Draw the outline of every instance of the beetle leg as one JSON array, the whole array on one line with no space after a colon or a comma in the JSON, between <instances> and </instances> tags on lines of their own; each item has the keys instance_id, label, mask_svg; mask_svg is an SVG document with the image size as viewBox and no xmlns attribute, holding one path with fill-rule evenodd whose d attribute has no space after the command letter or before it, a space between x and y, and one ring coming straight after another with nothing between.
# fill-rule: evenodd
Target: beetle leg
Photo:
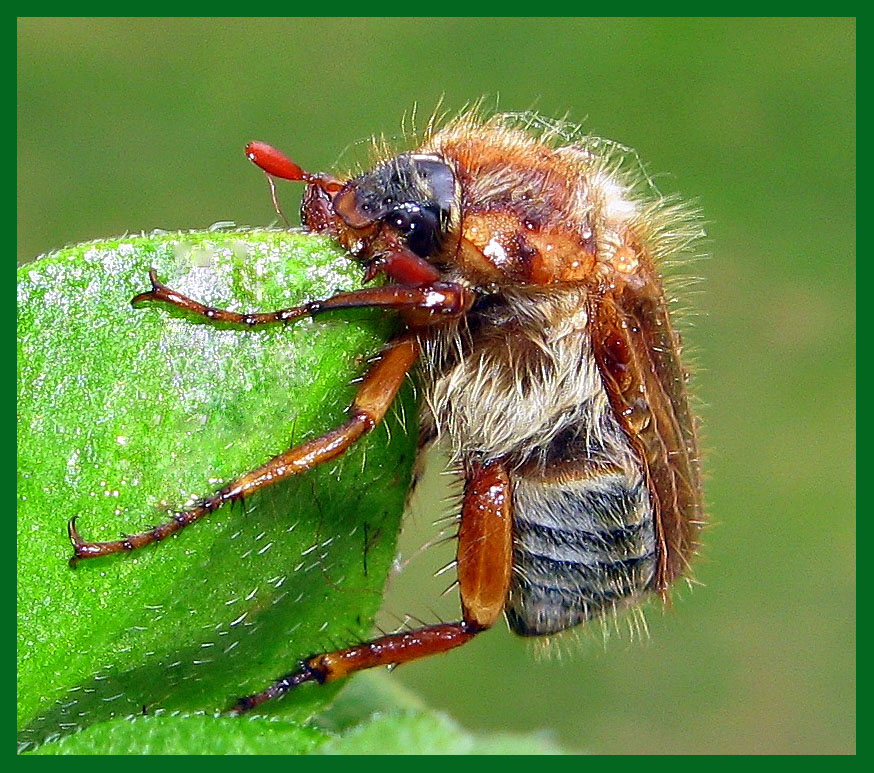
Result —
<instances>
[{"instance_id":1,"label":"beetle leg","mask_svg":"<svg viewBox=\"0 0 874 773\"><path fill-rule=\"evenodd\" d=\"M437 318L460 315L468 309L473 300L472 295L458 284L444 282L435 282L418 286L390 285L362 289L339 294L327 299L312 301L301 305L272 312L252 313L240 313L208 306L190 298L166 286L158 280L154 267L149 272L152 289L132 298L132 304L153 300L165 302L212 321L242 324L251 327L282 322L287 322L333 309L349 308L378 307L416 312Z\"/></svg>"},{"instance_id":2,"label":"beetle leg","mask_svg":"<svg viewBox=\"0 0 874 773\"><path fill-rule=\"evenodd\" d=\"M279 679L264 691L240 699L230 711L235 714L241 714L308 681L323 683L336 680L357 671L378 666L394 666L460 646L491 626L500 615L506 599L512 572L512 514L510 477L501 460L471 466L467 473L457 553L459 581L463 618L460 622L437 624L397 634L386 635L358 645L313 656L302 661L297 669Z\"/></svg>"},{"instance_id":3,"label":"beetle leg","mask_svg":"<svg viewBox=\"0 0 874 773\"><path fill-rule=\"evenodd\" d=\"M439 281L441 273L434 265L397 243L390 243L388 248L375 256L367 266L364 281L369 281L381 272L391 279L402 284L417 285L434 283Z\"/></svg>"},{"instance_id":4,"label":"beetle leg","mask_svg":"<svg viewBox=\"0 0 874 773\"><path fill-rule=\"evenodd\" d=\"M102 542L89 542L82 539L75 526L75 517L68 523L68 532L74 547L74 555L70 560L72 566L80 559L97 557L123 551L130 551L164 539L229 502L247 498L259 490L293 475L301 473L341 455L357 440L373 428L382 420L418 355L418 343L414 336L407 334L397 339L379 356L366 375L355 397L346 422L321 436L305 442L276 456L263 465L229 483L213 495L203 499L189 509L175 513L173 518L146 531L117 540Z\"/></svg>"},{"instance_id":5,"label":"beetle leg","mask_svg":"<svg viewBox=\"0 0 874 773\"><path fill-rule=\"evenodd\" d=\"M474 297L460 285L449 282L434 282L421 286L387 285L380 287L370 287L346 293L340 293L330 298L274 311L246 314L208 306L168 287L159 280L157 273L153 267L149 272L152 289L138 295L131 300L132 305L145 301L162 301L215 322L230 322L251 327L273 324L277 322L289 322L333 309L354 309L370 307L405 310L439 318L461 315L469 309Z\"/></svg>"}]
</instances>

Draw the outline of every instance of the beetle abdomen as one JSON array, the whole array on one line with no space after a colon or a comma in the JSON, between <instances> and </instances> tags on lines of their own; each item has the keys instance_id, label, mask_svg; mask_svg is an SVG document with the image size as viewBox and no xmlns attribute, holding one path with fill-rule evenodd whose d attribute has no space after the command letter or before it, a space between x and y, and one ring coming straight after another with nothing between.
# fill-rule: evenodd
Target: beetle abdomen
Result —
<instances>
[{"instance_id":1,"label":"beetle abdomen","mask_svg":"<svg viewBox=\"0 0 874 773\"><path fill-rule=\"evenodd\" d=\"M618 468L595 470L588 468L582 477L567 480L567 473L558 478L540 476L533 472L517 476L514 494L514 573L506 608L510 629L521 635L542 635L558 633L611 610L621 607L641 595L651 585L656 569L656 543L651 501L642 477L634 470Z\"/></svg>"}]
</instances>

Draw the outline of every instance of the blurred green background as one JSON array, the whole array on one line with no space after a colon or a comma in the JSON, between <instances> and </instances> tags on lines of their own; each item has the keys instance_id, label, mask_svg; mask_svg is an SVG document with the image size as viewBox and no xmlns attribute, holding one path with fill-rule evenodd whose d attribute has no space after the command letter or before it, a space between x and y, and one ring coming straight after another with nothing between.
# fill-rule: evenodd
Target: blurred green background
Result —
<instances>
[{"instance_id":1,"label":"blurred green background","mask_svg":"<svg viewBox=\"0 0 874 773\"><path fill-rule=\"evenodd\" d=\"M472 729L551 729L569 748L599 752L853 752L855 743L855 26L854 20L582 19L41 19L18 22L18 261L74 242L140 230L206 227L221 219L262 226L274 219L265 181L241 155L244 142L256 138L278 145L309 169L328 171L348 144L374 134L397 135L402 114L415 104L427 116L441 99L448 110L487 94L503 110L529 109L582 122L586 130L636 148L664 192L679 192L699 203L708 223L710 258L690 268L705 281L684 335L697 353L695 390L702 407L710 520L692 591L682 590L667 613L652 604L647 612L648 637L614 631L605 645L598 626L544 658L500 626L458 651L398 669L393 676ZM432 473L414 500L403 540L406 570L393 580L382 623L391 628L408 613L429 620L457 616L455 596L440 597L448 578L430 576L451 555L452 545L418 551L438 530L430 523L445 510L446 482ZM300 190L286 184L280 196L293 213Z\"/></svg>"}]
</instances>

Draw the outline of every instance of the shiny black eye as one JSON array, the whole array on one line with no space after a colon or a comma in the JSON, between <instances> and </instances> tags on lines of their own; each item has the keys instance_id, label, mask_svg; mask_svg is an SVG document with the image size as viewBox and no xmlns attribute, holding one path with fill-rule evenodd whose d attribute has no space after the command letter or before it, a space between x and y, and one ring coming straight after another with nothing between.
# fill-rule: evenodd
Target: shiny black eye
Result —
<instances>
[{"instance_id":1,"label":"shiny black eye","mask_svg":"<svg viewBox=\"0 0 874 773\"><path fill-rule=\"evenodd\" d=\"M427 257L435 253L439 250L442 233L439 210L434 206L424 206L409 202L397 206L390 210L383 219L405 237L407 245L411 251L422 257Z\"/></svg>"}]
</instances>

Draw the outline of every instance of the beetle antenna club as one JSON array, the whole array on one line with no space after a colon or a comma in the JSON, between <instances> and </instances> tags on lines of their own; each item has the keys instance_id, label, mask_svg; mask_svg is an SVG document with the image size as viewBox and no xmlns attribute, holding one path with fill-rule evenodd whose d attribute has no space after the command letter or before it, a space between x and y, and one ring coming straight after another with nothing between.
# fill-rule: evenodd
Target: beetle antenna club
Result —
<instances>
[{"instance_id":1,"label":"beetle antenna club","mask_svg":"<svg viewBox=\"0 0 874 773\"><path fill-rule=\"evenodd\" d=\"M409 371L415 370L422 407L422 444L442 443L463 482L455 563L461 606L460 620L427 625L310 656L260 693L239 699L232 712L243 713L306 682L329 682L365 668L396 665L463 645L505 615L511 630L523 636L549 637L593 619L603 619L651 594L665 596L673 581L686 573L703 520L696 421L689 407L680 336L674 329L660 271L701 234L684 210L623 169L621 145L579 135L564 122L550 122L536 116L500 115L484 120L469 113L429 132L416 150L380 159L369 172L345 180L306 171L269 144L250 142L245 155L270 176L305 183L300 219L307 230L331 236L361 262L367 279L383 276L387 282L288 309L243 314L206 306L169 288L152 271L151 288L134 299L174 304L206 319L255 326L290 321L340 308L379 307L401 316L401 330L369 367L344 424L287 450L147 532L108 542L86 542L71 520L74 561L135 549L167 538L224 505L339 456L384 418Z\"/></svg>"}]
</instances>

